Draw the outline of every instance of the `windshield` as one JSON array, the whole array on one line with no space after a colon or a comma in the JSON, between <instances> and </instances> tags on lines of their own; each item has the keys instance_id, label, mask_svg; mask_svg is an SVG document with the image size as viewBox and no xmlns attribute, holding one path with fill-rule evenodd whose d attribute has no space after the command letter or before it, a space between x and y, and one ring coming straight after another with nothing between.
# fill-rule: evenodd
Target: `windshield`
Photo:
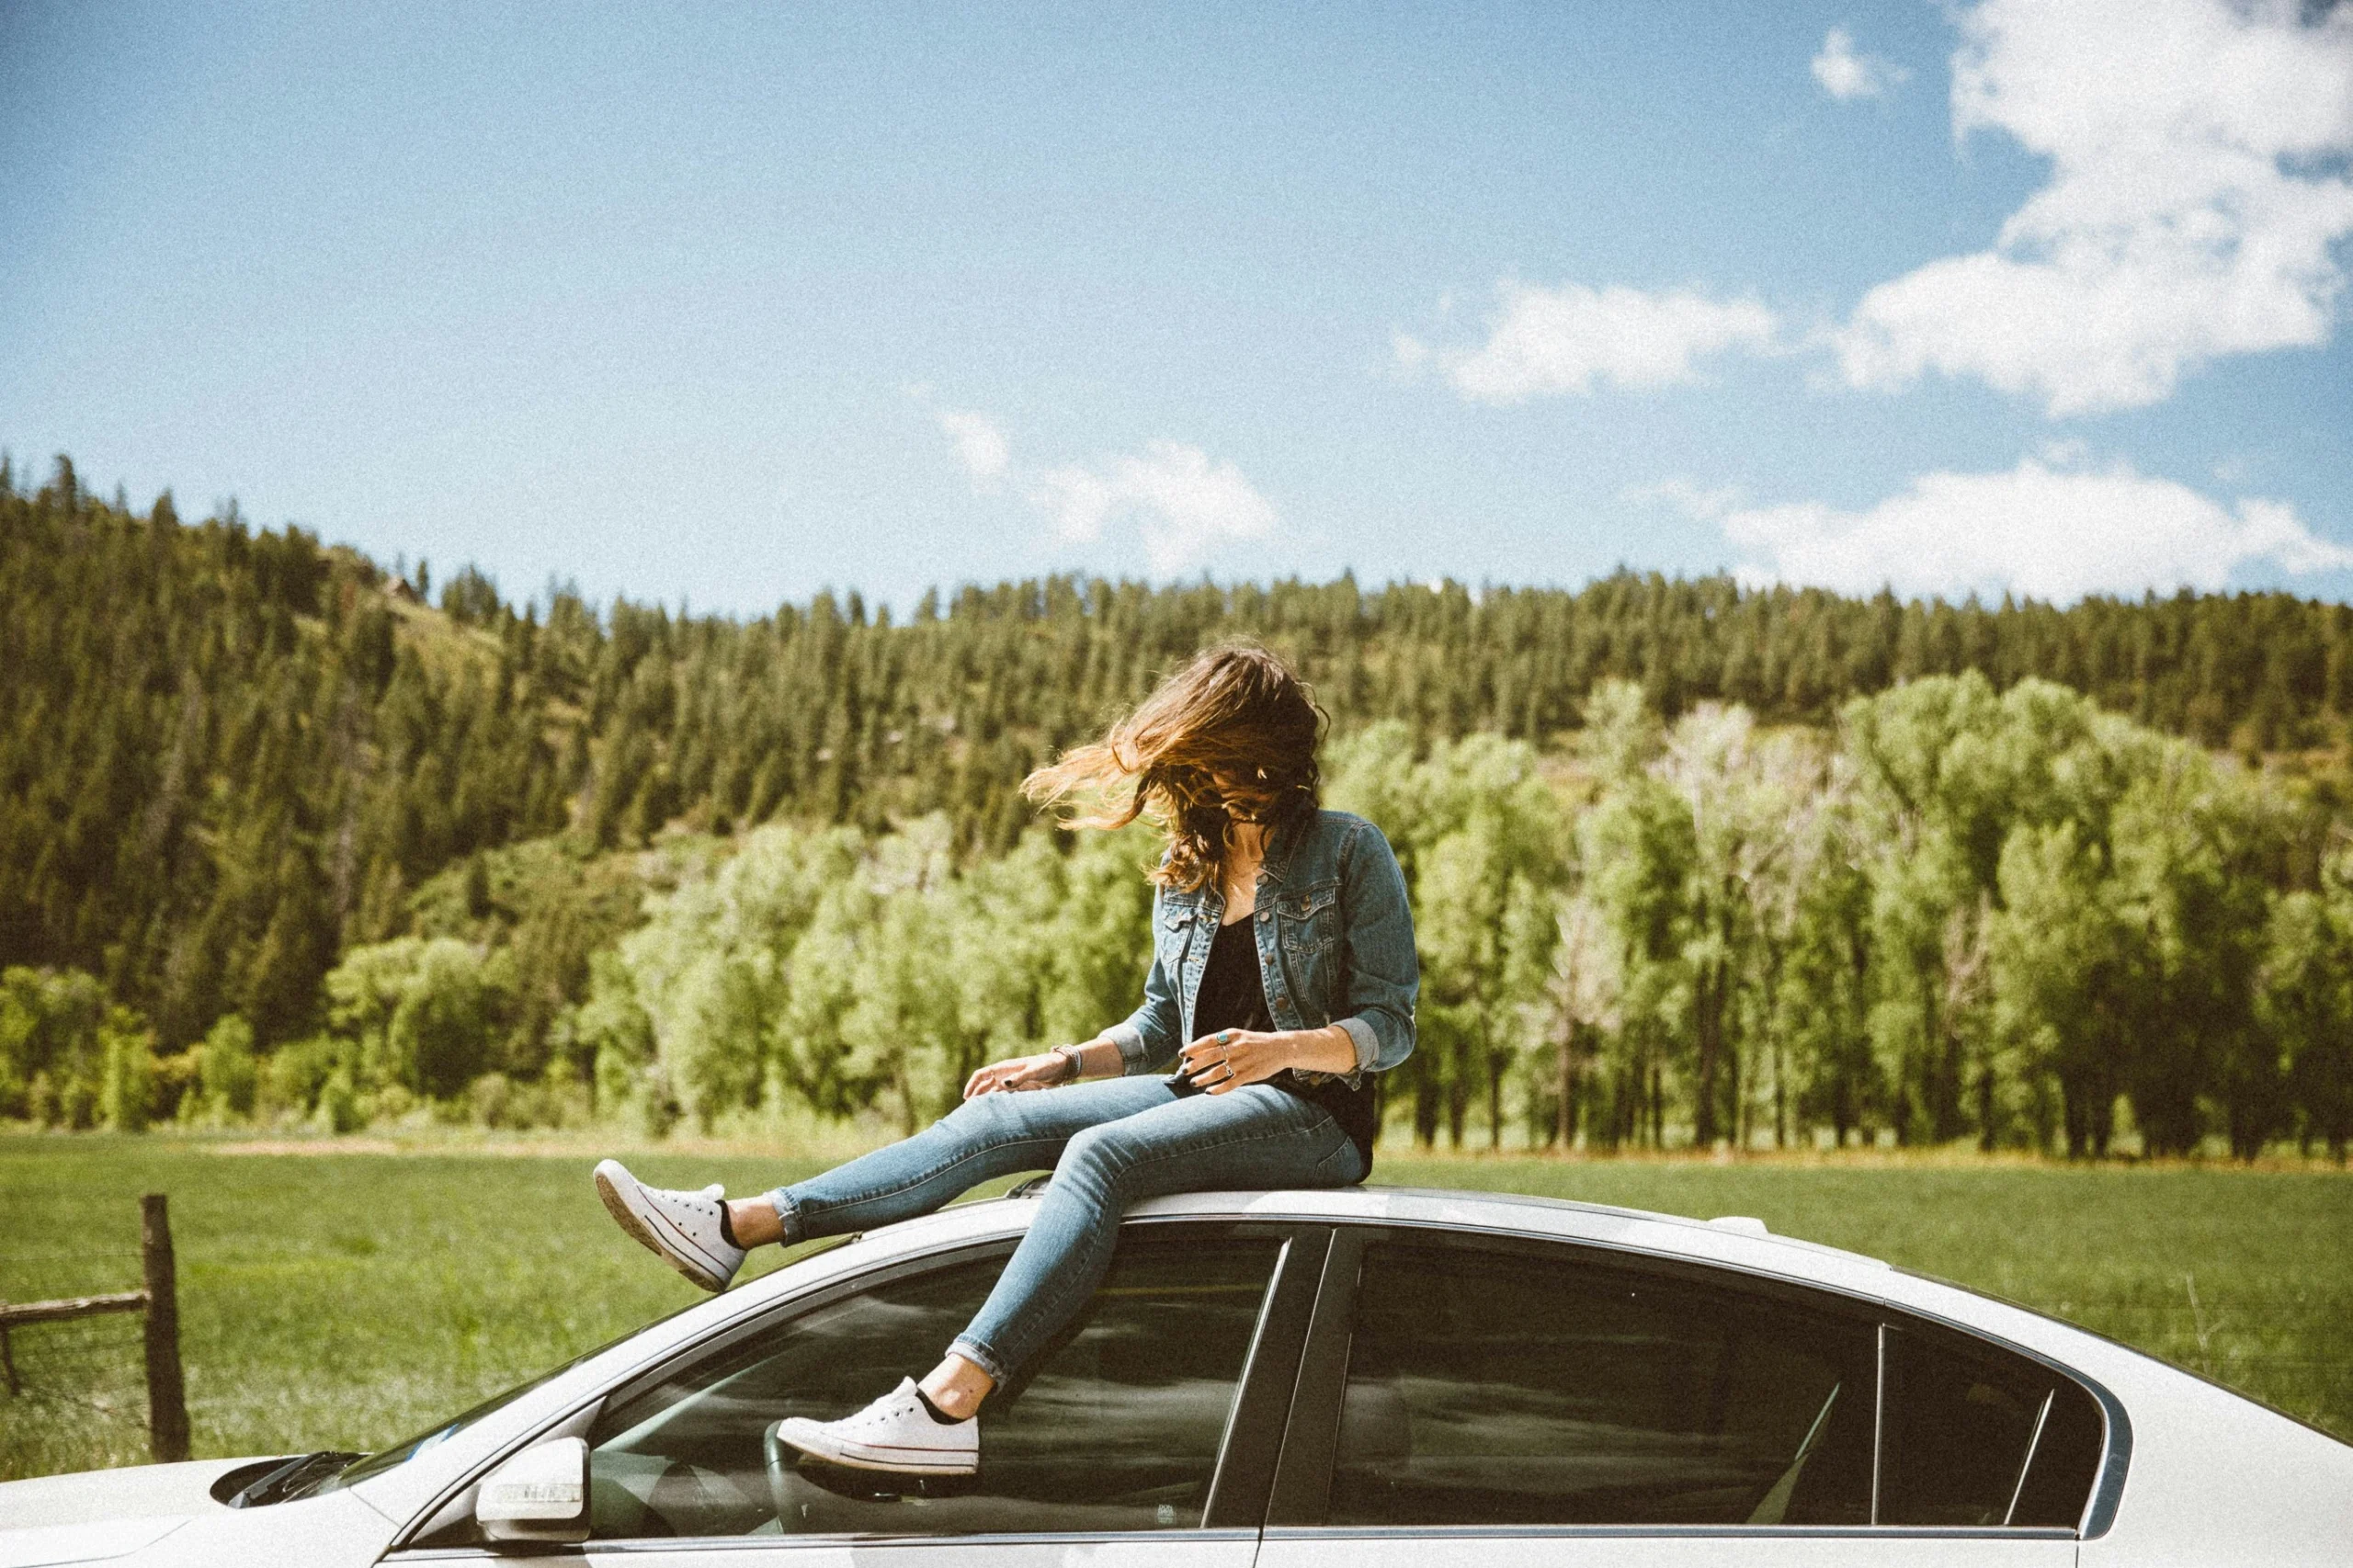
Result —
<instances>
[{"instance_id":1,"label":"windshield","mask_svg":"<svg viewBox=\"0 0 2353 1568\"><path fill-rule=\"evenodd\" d=\"M362 1457L288 1494L289 1498L319 1494L348 1487L398 1467L564 1372L662 1323L707 1303L699 1300L631 1329L476 1405L448 1421L379 1451ZM857 1239L853 1234L822 1239L791 1256L784 1267L790 1267Z\"/></svg>"},{"instance_id":2,"label":"windshield","mask_svg":"<svg viewBox=\"0 0 2353 1568\"><path fill-rule=\"evenodd\" d=\"M399 1466L445 1440L608 1346L600 1346L476 1404L452 1419L377 1452L358 1459L298 1495L313 1495L342 1489Z\"/></svg>"},{"instance_id":3,"label":"windshield","mask_svg":"<svg viewBox=\"0 0 2353 1568\"><path fill-rule=\"evenodd\" d=\"M311 1496L346 1488L398 1467L574 1367L633 1337L677 1312L630 1330L485 1401L447 1421L374 1453L364 1456L292 1495ZM702 1304L695 1301L680 1312Z\"/></svg>"}]
</instances>

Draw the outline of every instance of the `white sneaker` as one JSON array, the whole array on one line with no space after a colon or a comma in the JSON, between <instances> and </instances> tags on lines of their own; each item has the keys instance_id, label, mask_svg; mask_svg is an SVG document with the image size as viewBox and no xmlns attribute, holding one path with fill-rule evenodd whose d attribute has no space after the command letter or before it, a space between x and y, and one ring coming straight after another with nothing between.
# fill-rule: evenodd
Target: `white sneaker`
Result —
<instances>
[{"instance_id":1,"label":"white sneaker","mask_svg":"<svg viewBox=\"0 0 2353 1568\"><path fill-rule=\"evenodd\" d=\"M821 1460L847 1467L906 1473L967 1475L977 1472L979 1442L977 1416L950 1424L938 1422L925 1406L911 1378L858 1413L838 1420L822 1423L803 1417L788 1418L777 1424L779 1439Z\"/></svg>"},{"instance_id":2,"label":"white sneaker","mask_svg":"<svg viewBox=\"0 0 2353 1568\"><path fill-rule=\"evenodd\" d=\"M713 1293L725 1290L745 1256L745 1250L728 1242L720 1228L724 1187L715 1184L699 1192L658 1189L643 1186L618 1162L608 1158L594 1167L594 1182L604 1205L625 1232L655 1253L694 1283Z\"/></svg>"}]
</instances>

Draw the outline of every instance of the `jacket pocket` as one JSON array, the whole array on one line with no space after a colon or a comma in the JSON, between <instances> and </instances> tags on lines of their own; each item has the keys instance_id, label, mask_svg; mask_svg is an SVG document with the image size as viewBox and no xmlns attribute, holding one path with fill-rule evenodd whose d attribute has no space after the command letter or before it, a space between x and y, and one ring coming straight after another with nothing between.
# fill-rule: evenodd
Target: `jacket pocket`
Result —
<instances>
[{"instance_id":1,"label":"jacket pocket","mask_svg":"<svg viewBox=\"0 0 2353 1568\"><path fill-rule=\"evenodd\" d=\"M1179 973L1179 968L1188 949L1199 913L1197 908L1190 905L1172 904L1165 907L1159 928L1155 933L1156 953L1165 972L1174 981Z\"/></svg>"},{"instance_id":2,"label":"jacket pocket","mask_svg":"<svg viewBox=\"0 0 2353 1568\"><path fill-rule=\"evenodd\" d=\"M1299 955L1319 954L1336 946L1339 937L1341 922L1337 903L1339 889L1336 881L1279 894L1275 903L1279 931L1285 949Z\"/></svg>"}]
</instances>

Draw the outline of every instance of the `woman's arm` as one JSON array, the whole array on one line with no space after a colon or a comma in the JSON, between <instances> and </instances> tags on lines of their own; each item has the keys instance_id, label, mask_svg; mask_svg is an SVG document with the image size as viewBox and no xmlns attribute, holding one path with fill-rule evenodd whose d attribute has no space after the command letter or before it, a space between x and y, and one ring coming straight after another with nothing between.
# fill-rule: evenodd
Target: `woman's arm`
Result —
<instances>
[{"instance_id":1,"label":"woman's arm","mask_svg":"<svg viewBox=\"0 0 2353 1568\"><path fill-rule=\"evenodd\" d=\"M976 1070L968 1079L962 1096L968 1099L983 1094L1048 1088L1090 1077L1117 1076L1122 1071L1119 1044L1106 1036L1098 1036L1095 1041L987 1064Z\"/></svg>"},{"instance_id":2,"label":"woman's arm","mask_svg":"<svg viewBox=\"0 0 2353 1568\"><path fill-rule=\"evenodd\" d=\"M1387 841L1378 829L1367 824L1351 837L1343 858L1340 899L1346 942L1345 981L1334 1011L1355 1045L1355 1060L1342 1071L1387 1071L1403 1063L1414 1051L1419 974L1415 933L1403 873Z\"/></svg>"},{"instance_id":3,"label":"woman's arm","mask_svg":"<svg viewBox=\"0 0 2353 1568\"><path fill-rule=\"evenodd\" d=\"M1358 1071L1358 1050L1353 1037L1338 1024L1310 1029L1268 1031L1227 1030L1192 1041L1180 1055L1190 1081L1211 1095L1267 1079L1289 1068L1343 1075Z\"/></svg>"},{"instance_id":4,"label":"woman's arm","mask_svg":"<svg viewBox=\"0 0 2353 1568\"><path fill-rule=\"evenodd\" d=\"M1070 1062L1072 1068L1062 1081L1067 1083L1097 1078L1120 1076L1126 1072L1125 1062L1119 1042L1107 1032L1086 1043L1059 1048L1059 1053Z\"/></svg>"}]
</instances>

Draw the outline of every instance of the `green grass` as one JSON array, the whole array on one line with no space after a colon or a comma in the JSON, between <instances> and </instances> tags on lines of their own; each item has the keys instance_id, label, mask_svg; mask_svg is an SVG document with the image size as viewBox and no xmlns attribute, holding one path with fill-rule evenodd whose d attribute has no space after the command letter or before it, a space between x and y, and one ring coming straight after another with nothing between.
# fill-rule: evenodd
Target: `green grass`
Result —
<instances>
[{"instance_id":1,"label":"green grass","mask_svg":"<svg viewBox=\"0 0 2353 1568\"><path fill-rule=\"evenodd\" d=\"M240 1154L191 1140L0 1136L0 1299L20 1301L134 1287L138 1193L171 1194L195 1451L199 1455L382 1446L525 1376L697 1299L698 1293L617 1234L588 1190L585 1152L549 1157L481 1151ZM1424 1160L1385 1156L1378 1178L1389 1184L1512 1189L1702 1215L1754 1213L1780 1232L1870 1253L2060 1314L2229 1383L2353 1438L2353 1178L2324 1172L1896 1164L1557 1163L1529 1158ZM144 1460L137 1319L117 1317L18 1330L12 1337L24 1393L0 1396L0 1478ZM654 1181L754 1190L810 1172L814 1163L654 1152L632 1160Z\"/></svg>"}]
</instances>

